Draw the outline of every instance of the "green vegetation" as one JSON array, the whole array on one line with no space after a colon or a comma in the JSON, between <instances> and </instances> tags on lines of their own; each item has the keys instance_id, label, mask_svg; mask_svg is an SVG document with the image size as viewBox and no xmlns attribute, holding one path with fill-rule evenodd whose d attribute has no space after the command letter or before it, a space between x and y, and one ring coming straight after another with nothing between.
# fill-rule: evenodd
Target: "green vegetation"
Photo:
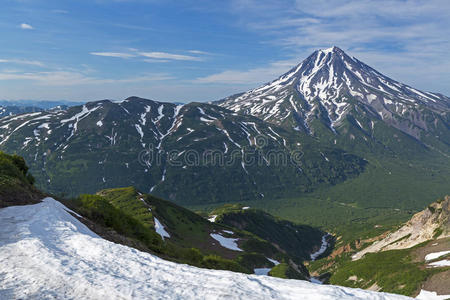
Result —
<instances>
[{"instance_id":1,"label":"green vegetation","mask_svg":"<svg viewBox=\"0 0 450 300\"><path fill-rule=\"evenodd\" d=\"M272 269L269 273L270 276L281 278L290 278L295 279L306 280L306 278L300 273L296 271L293 267L286 263L282 263L272 268Z\"/></svg>"},{"instance_id":2,"label":"green vegetation","mask_svg":"<svg viewBox=\"0 0 450 300\"><path fill-rule=\"evenodd\" d=\"M236 204L229 204L216 209L209 214L213 215L217 215L216 222L244 230L252 233L271 243L276 245L281 248L295 261L298 263L311 259L309 254L320 248L322 236L326 233L316 228L304 225L298 225L294 223L276 218L260 210L254 209L242 209L242 205Z\"/></svg>"},{"instance_id":3,"label":"green vegetation","mask_svg":"<svg viewBox=\"0 0 450 300\"><path fill-rule=\"evenodd\" d=\"M443 230L442 228L436 228L433 233L433 237L434 239L438 237L442 234Z\"/></svg>"},{"instance_id":4,"label":"green vegetation","mask_svg":"<svg viewBox=\"0 0 450 300\"><path fill-rule=\"evenodd\" d=\"M431 275L440 271L434 269L424 268L421 263L416 263L412 261L411 254L411 249L404 250L395 250L366 254L362 259L355 261L349 261L336 269L338 270L330 277L330 283L344 286L364 288L368 288L376 284L382 291L412 296L420 289L420 284L424 281Z\"/></svg>"},{"instance_id":5,"label":"green vegetation","mask_svg":"<svg viewBox=\"0 0 450 300\"><path fill-rule=\"evenodd\" d=\"M155 231L151 230L141 221L122 210L115 207L106 199L98 195L81 195L81 196L73 200L71 204L75 206L80 214L86 217L97 224L105 227L114 229L118 233L141 242L151 250L157 253L162 253L163 243L159 235Z\"/></svg>"},{"instance_id":6,"label":"green vegetation","mask_svg":"<svg viewBox=\"0 0 450 300\"><path fill-rule=\"evenodd\" d=\"M44 196L33 187L34 179L32 175L28 172L28 168L23 158L17 155L10 155L0 152L0 208L12 205L17 205L35 203L39 201Z\"/></svg>"},{"instance_id":7,"label":"green vegetation","mask_svg":"<svg viewBox=\"0 0 450 300\"><path fill-rule=\"evenodd\" d=\"M438 198L448 194L448 178L450 178L450 170L448 161L432 155L420 160L402 158L402 162L389 156L383 160L379 160L372 156L366 155L370 163L364 172L359 176L331 187L325 187L320 190L306 194L300 197L282 198L265 198L255 201L240 202L244 205L263 210L271 214L293 222L320 228L333 234L337 237L341 236L340 243L345 244L357 239L364 239L376 236L399 225L407 220L415 213L423 209ZM190 205L191 209L209 212L220 206L212 205Z\"/></svg>"},{"instance_id":8,"label":"green vegetation","mask_svg":"<svg viewBox=\"0 0 450 300\"><path fill-rule=\"evenodd\" d=\"M130 187L126 188L122 188L102 190L97 194L101 196L115 207L120 210L127 214L132 216L143 224L148 227L153 228L154 225L152 213L149 209L148 204L146 204L147 195L139 196L135 188ZM141 201L136 201L137 196Z\"/></svg>"}]
</instances>

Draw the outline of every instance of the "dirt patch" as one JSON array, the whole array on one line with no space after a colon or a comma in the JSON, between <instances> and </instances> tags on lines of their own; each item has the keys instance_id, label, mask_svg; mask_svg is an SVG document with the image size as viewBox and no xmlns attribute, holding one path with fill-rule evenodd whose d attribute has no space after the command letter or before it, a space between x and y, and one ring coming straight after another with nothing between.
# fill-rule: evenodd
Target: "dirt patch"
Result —
<instances>
[{"instance_id":1,"label":"dirt patch","mask_svg":"<svg viewBox=\"0 0 450 300\"><path fill-rule=\"evenodd\" d=\"M422 289L429 291L434 291L439 295L446 295L450 294L450 270L446 270L448 271L441 272L430 277L423 285Z\"/></svg>"},{"instance_id":2,"label":"dirt patch","mask_svg":"<svg viewBox=\"0 0 450 300\"><path fill-rule=\"evenodd\" d=\"M372 291L379 291L382 289L376 284L378 283L374 283L373 285L368 288L367 289L367 290Z\"/></svg>"}]
</instances>

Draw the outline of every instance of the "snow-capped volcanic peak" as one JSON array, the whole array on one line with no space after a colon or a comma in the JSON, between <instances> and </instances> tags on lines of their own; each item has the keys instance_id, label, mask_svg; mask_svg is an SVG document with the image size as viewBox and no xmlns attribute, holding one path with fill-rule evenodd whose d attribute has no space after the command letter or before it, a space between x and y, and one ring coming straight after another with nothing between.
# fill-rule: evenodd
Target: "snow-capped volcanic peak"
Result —
<instances>
[{"instance_id":1,"label":"snow-capped volcanic peak","mask_svg":"<svg viewBox=\"0 0 450 300\"><path fill-rule=\"evenodd\" d=\"M398 82L387 77L355 58L349 56L337 46L323 50L317 50L301 63L275 80L258 88L236 96L228 97L218 103L223 106L232 110L251 114L276 123L282 123L289 115L294 114L307 124L311 113L317 108L325 108L332 127L338 123L346 113L351 99L355 99L374 108L381 115L384 110L388 110L392 113L402 114L411 107L425 105L435 109L450 109L449 99L441 95L420 91Z\"/></svg>"}]
</instances>

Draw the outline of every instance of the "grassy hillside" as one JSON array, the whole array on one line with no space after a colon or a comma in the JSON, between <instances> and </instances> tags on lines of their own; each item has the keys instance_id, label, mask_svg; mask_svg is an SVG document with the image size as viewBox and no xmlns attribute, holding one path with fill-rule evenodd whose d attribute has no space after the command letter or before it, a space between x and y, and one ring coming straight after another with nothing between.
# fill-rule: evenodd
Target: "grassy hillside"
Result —
<instances>
[{"instance_id":1,"label":"grassy hillside","mask_svg":"<svg viewBox=\"0 0 450 300\"><path fill-rule=\"evenodd\" d=\"M275 265L268 258L275 259L295 267L286 275L290 278L308 278L308 272L301 262L282 248L277 247L263 238L247 231L222 224L213 223L191 211L172 203L147 194L142 194L132 187L102 190L95 195L83 195L66 203L72 208L96 223L113 230L135 241L139 242L144 249L167 259L206 268L223 269L247 273L253 273L255 268L271 268ZM238 247L244 251L236 251L225 248L219 242L212 238L210 234L217 234L228 239L235 239ZM163 239L155 230L157 219L171 237Z\"/></svg>"},{"instance_id":2,"label":"grassy hillside","mask_svg":"<svg viewBox=\"0 0 450 300\"><path fill-rule=\"evenodd\" d=\"M33 187L34 179L32 175L28 173L28 168L23 158L16 155L10 155L0 152L0 208L13 205L19 205L36 203L44 196L38 190Z\"/></svg>"}]
</instances>

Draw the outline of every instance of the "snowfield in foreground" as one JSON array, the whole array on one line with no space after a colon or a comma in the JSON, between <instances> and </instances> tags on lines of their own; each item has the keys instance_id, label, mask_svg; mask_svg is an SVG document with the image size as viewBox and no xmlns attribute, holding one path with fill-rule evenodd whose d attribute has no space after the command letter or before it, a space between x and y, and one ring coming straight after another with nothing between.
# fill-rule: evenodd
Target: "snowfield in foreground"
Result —
<instances>
[{"instance_id":1,"label":"snowfield in foreground","mask_svg":"<svg viewBox=\"0 0 450 300\"><path fill-rule=\"evenodd\" d=\"M43 202L35 205L9 207L0 210L0 299L15 299L19 298L34 299L72 299L204 299L341 299L409 299L402 296L334 286L320 285L298 280L285 280L263 276L249 275L226 271L208 270L169 262L150 254L104 240L92 232L69 213L62 204L50 198L46 198Z\"/></svg>"}]
</instances>

